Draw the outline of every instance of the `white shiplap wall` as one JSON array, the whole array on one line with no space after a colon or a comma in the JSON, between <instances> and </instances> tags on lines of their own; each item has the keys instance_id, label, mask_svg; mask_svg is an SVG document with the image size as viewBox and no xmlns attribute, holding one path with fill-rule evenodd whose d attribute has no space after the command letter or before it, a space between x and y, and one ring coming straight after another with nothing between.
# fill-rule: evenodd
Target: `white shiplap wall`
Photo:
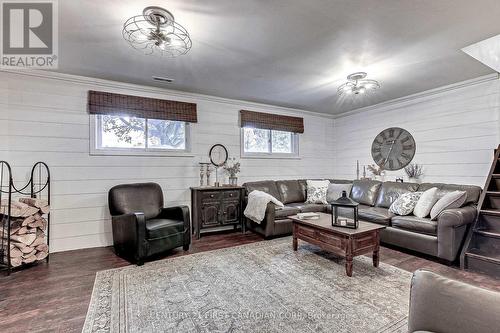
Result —
<instances>
[{"instance_id":1,"label":"white shiplap wall","mask_svg":"<svg viewBox=\"0 0 500 333\"><path fill-rule=\"evenodd\" d=\"M104 246L112 244L110 217L107 206L107 190L114 185L124 183L150 181L158 182L163 188L167 205L190 204L189 187L199 185L199 173L198 162L207 154L211 144L222 143L227 147L231 156L239 157L240 149L239 109L304 116L305 132L300 138L300 159L243 159L240 182L253 180L313 177L332 177L334 165L333 152L333 119L328 117L302 111L185 93L56 74L22 74L0 71L0 158L9 161L13 167L15 180L21 183L27 181L28 173L33 163L39 160L44 161L50 166L52 178L52 208L51 251L58 251L88 247ZM192 125L192 157L89 156L89 116L86 111L87 93L91 89L198 103L198 123Z\"/></svg>"},{"instance_id":2,"label":"white shiplap wall","mask_svg":"<svg viewBox=\"0 0 500 333\"><path fill-rule=\"evenodd\" d=\"M424 176L423 181L465 184L473 184L483 186L493 157L493 149L497 147L499 139L500 81L493 76L444 88L417 96L355 111L350 114L335 119L334 129L336 162L335 167L335 178L352 178L356 176L355 167L357 159L362 166L374 163L371 157L371 145L376 135L384 129L393 126L405 128L413 135L417 145L417 150L413 161L424 165ZM387 173L386 180L391 180L404 175L404 170Z\"/></svg>"}]
</instances>

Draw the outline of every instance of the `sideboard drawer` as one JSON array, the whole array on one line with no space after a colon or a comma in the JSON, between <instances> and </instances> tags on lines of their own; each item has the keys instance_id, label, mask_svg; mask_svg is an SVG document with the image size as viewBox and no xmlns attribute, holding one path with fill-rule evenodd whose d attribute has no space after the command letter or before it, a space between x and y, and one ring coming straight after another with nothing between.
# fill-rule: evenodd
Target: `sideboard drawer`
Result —
<instances>
[{"instance_id":1,"label":"sideboard drawer","mask_svg":"<svg viewBox=\"0 0 500 333\"><path fill-rule=\"evenodd\" d=\"M227 191L223 192L225 200L226 199L239 199L240 195L240 191L236 190L234 191Z\"/></svg>"},{"instance_id":2,"label":"sideboard drawer","mask_svg":"<svg viewBox=\"0 0 500 333\"><path fill-rule=\"evenodd\" d=\"M205 191L201 193L201 197L202 201L206 201L219 200L222 198L223 193L219 191Z\"/></svg>"}]
</instances>

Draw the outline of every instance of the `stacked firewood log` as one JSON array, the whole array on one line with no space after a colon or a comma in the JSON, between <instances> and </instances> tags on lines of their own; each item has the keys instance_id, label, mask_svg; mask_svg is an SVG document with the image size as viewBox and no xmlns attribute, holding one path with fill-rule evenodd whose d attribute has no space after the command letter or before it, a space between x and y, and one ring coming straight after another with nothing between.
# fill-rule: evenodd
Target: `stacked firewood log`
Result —
<instances>
[{"instance_id":1,"label":"stacked firewood log","mask_svg":"<svg viewBox=\"0 0 500 333\"><path fill-rule=\"evenodd\" d=\"M44 259L48 256L49 250L46 240L47 221L46 216L50 209L47 200L32 198L18 198L18 200L12 200L11 205L10 250L10 263L14 267ZM8 231L6 223L0 233L3 239L2 243L4 247L4 255L7 256L7 244ZM1 205L1 211L5 216L8 212L8 204L7 200L2 200Z\"/></svg>"}]
</instances>

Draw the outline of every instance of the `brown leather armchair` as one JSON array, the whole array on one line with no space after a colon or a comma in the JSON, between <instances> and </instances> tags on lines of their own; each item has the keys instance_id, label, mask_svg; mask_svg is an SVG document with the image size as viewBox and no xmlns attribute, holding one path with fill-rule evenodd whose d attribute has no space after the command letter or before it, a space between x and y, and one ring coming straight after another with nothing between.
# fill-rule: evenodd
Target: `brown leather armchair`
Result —
<instances>
[{"instance_id":1,"label":"brown leather armchair","mask_svg":"<svg viewBox=\"0 0 500 333\"><path fill-rule=\"evenodd\" d=\"M137 183L131 184L117 185L110 189L108 196L109 209L112 216L112 225L113 241L116 254L128 260L134 261L138 265L142 265L147 257L182 246L187 252L191 241L189 208L185 206L163 208L164 201L161 187L155 183Z\"/></svg>"}]
</instances>

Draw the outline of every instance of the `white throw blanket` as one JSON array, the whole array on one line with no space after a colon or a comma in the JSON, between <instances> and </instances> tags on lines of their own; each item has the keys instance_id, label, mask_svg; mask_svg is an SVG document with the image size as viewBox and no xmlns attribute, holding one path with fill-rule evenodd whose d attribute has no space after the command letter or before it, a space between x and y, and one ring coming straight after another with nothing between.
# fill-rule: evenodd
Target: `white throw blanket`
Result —
<instances>
[{"instance_id":1,"label":"white throw blanket","mask_svg":"<svg viewBox=\"0 0 500 333\"><path fill-rule=\"evenodd\" d=\"M248 196L248 202L244 212L245 216L255 222L260 224L264 219L267 205L270 201L279 207L283 207L284 204L271 195L262 191L255 190L250 192Z\"/></svg>"}]
</instances>

